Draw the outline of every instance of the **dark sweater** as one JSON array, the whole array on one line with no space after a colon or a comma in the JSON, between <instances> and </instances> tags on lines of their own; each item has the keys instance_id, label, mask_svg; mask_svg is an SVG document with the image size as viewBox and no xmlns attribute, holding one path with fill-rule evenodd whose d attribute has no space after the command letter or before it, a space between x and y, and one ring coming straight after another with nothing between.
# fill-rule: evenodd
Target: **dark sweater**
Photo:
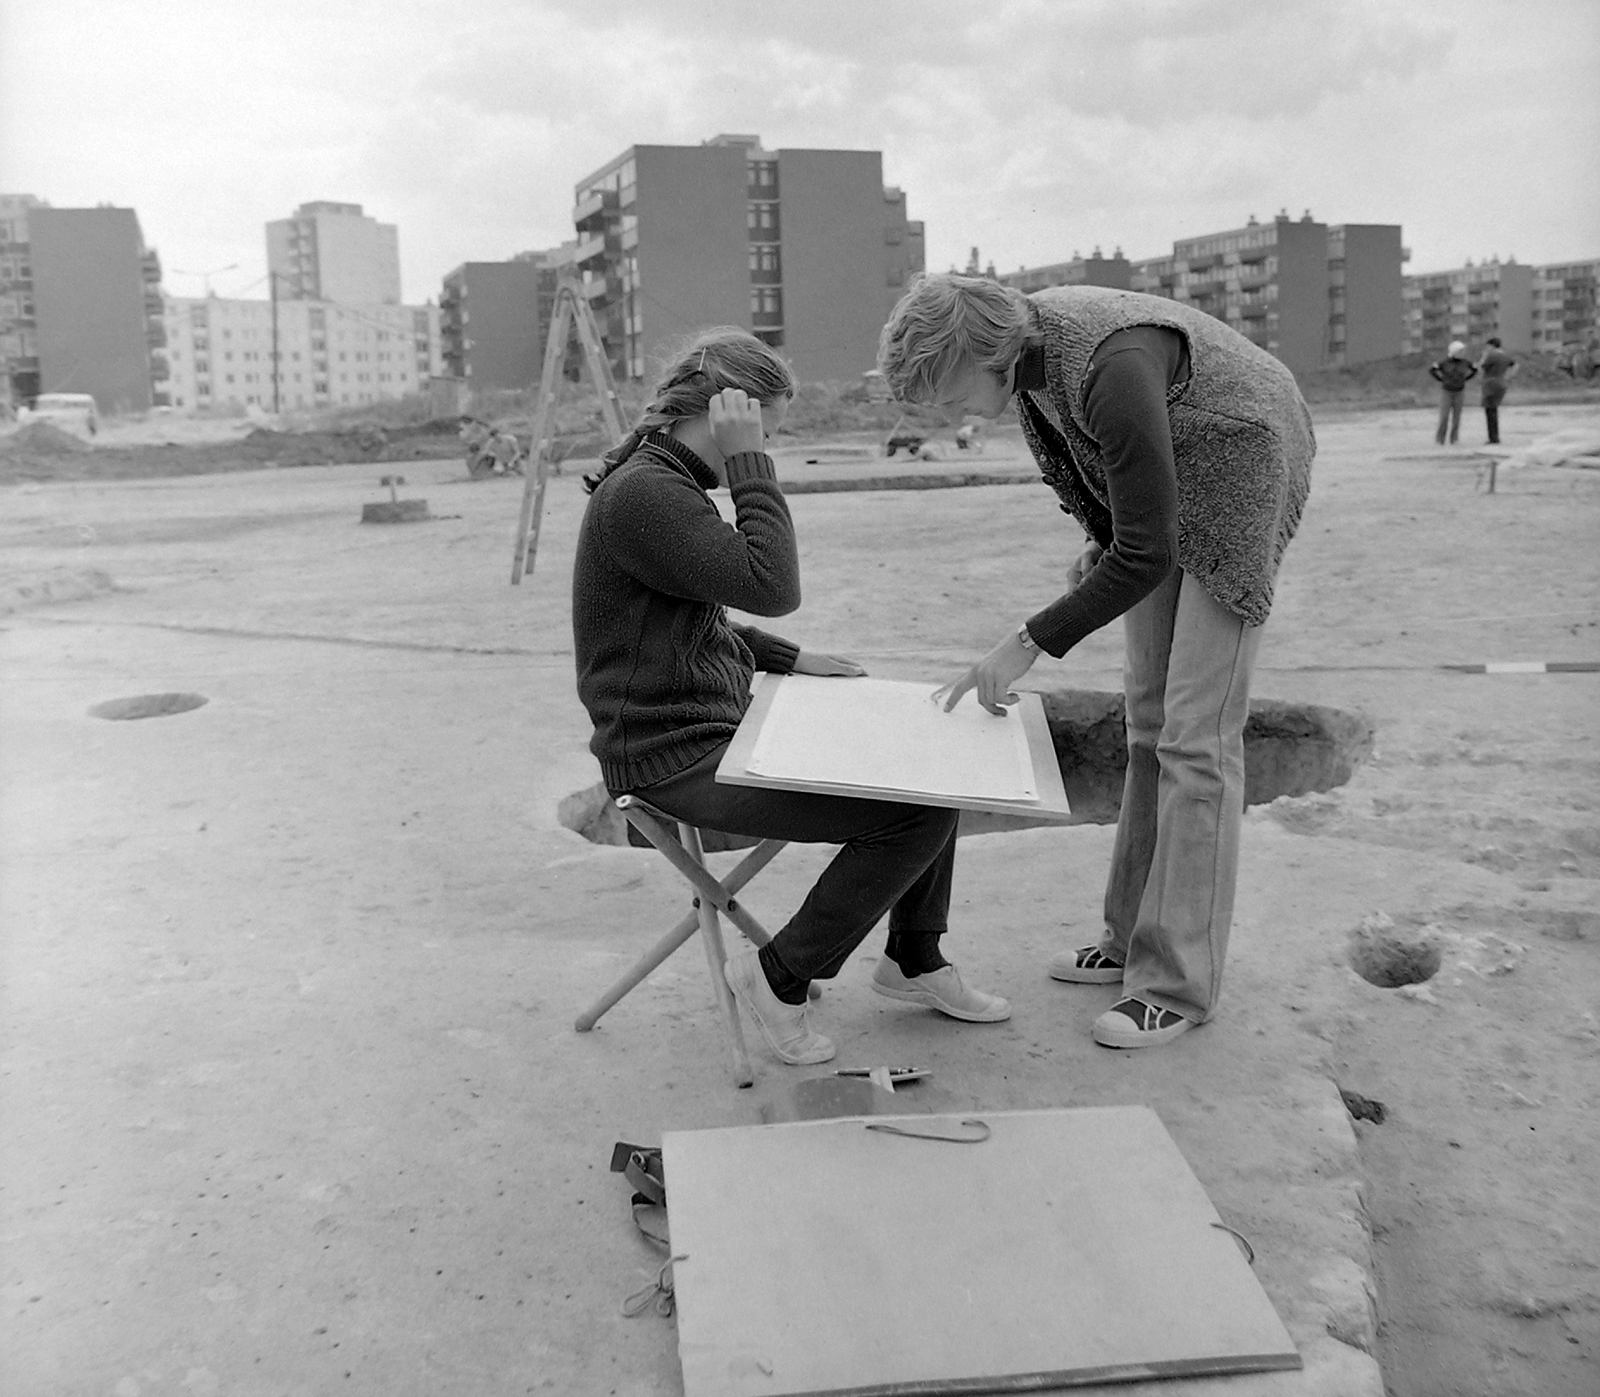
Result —
<instances>
[{"instance_id":1,"label":"dark sweater","mask_svg":"<svg viewBox=\"0 0 1600 1397\"><path fill-rule=\"evenodd\" d=\"M590 743L608 789L618 794L650 785L686 769L731 738L748 704L754 670L791 671L799 648L753 627L732 625L726 606L769 617L792 612L800 603L798 557L792 522L770 458L762 452L734 455L725 464L737 522L727 525L707 493L718 481L702 458L663 432L652 433L626 462L603 479L589 501L577 542L573 587L573 624L578 691L596 729Z\"/></svg>"},{"instance_id":2,"label":"dark sweater","mask_svg":"<svg viewBox=\"0 0 1600 1397\"><path fill-rule=\"evenodd\" d=\"M1172 329L1141 325L1112 334L1094 353L1085 389L1086 424L1101 447L1109 495L1112 541L1082 584L1027 620L1030 635L1044 651L1058 657L1142 600L1162 582L1178 562L1178 486L1167 404L1168 388L1187 379L1190 367L1183 337ZM1018 366L1015 385L1018 394L1041 392L1045 385L1044 351L1038 348L1026 352ZM1019 409L1034 412L1037 429L1059 436L1038 407L1019 401Z\"/></svg>"},{"instance_id":3,"label":"dark sweater","mask_svg":"<svg viewBox=\"0 0 1600 1397\"><path fill-rule=\"evenodd\" d=\"M1477 367L1463 358L1448 357L1429 366L1429 374L1438 381L1446 392L1455 393L1462 392L1467 382L1478 373Z\"/></svg>"}]
</instances>

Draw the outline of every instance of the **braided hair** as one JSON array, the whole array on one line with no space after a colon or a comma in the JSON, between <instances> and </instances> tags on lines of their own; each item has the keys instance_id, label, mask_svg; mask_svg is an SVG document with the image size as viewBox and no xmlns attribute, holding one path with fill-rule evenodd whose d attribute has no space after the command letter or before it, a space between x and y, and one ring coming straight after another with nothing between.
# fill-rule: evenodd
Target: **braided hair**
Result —
<instances>
[{"instance_id":1,"label":"braided hair","mask_svg":"<svg viewBox=\"0 0 1600 1397\"><path fill-rule=\"evenodd\" d=\"M793 396L797 385L789 365L769 346L746 331L733 327L717 327L703 331L667 357L667 366L649 402L632 431L614 449L604 455L602 471L583 477L586 490L592 493L603 480L629 458L648 435L679 421L695 418L708 412L710 399L725 388L738 388L762 404Z\"/></svg>"}]
</instances>

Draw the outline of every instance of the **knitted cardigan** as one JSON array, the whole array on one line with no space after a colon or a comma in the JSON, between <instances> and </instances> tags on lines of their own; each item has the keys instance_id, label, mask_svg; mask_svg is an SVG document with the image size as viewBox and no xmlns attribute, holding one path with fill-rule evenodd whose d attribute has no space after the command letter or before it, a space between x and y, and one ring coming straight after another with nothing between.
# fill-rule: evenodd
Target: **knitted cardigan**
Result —
<instances>
[{"instance_id":1,"label":"knitted cardigan","mask_svg":"<svg viewBox=\"0 0 1600 1397\"><path fill-rule=\"evenodd\" d=\"M1093 353L1111 333L1138 325L1158 325L1178 331L1187 340L1191 369L1188 381L1171 386L1167 399L1178 486L1178 562L1222 605L1252 626L1264 623L1270 611L1276 574L1284 551L1297 528L1308 493L1315 443L1310 415L1290 372L1281 362L1215 318L1177 301L1099 287L1075 286L1048 289L1029 297L1046 356L1046 394L1064 430L1059 430L1029 393L1017 395L1023 433L1045 478L1067 510L1103 548L1113 540L1109 496L1100 449L1086 427L1084 386Z\"/></svg>"},{"instance_id":2,"label":"knitted cardigan","mask_svg":"<svg viewBox=\"0 0 1600 1397\"><path fill-rule=\"evenodd\" d=\"M727 525L707 493L718 481L702 458L664 432L649 435L624 464L607 474L590 499L577 540L572 599L578 690L595 728L590 744L608 790L617 794L646 787L682 771L731 739L748 705L755 669L792 671L799 647L755 628L730 623L726 605L760 615L781 615L796 609L800 600L798 557L792 522L768 455L741 452L725 462L738 523Z\"/></svg>"}]
</instances>

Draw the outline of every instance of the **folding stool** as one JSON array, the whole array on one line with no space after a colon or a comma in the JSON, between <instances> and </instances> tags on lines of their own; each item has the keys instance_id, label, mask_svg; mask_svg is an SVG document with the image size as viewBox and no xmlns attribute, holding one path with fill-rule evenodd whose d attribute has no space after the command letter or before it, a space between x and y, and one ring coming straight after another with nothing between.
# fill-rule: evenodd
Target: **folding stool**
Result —
<instances>
[{"instance_id":1,"label":"folding stool","mask_svg":"<svg viewBox=\"0 0 1600 1397\"><path fill-rule=\"evenodd\" d=\"M784 848L787 840L761 839L724 879L718 880L705 864L702 833L698 828L659 811L634 795L621 795L615 803L630 825L666 857L691 886L693 909L574 1021L577 1032L590 1031L601 1016L647 978L699 929L717 1004L722 1012L733 1057L735 1081L742 1088L753 1084L753 1075L736 1004L722 972L726 956L719 915L726 915L755 946L764 945L773 938L734 896ZM671 828L675 822L679 836L675 838Z\"/></svg>"}]
</instances>

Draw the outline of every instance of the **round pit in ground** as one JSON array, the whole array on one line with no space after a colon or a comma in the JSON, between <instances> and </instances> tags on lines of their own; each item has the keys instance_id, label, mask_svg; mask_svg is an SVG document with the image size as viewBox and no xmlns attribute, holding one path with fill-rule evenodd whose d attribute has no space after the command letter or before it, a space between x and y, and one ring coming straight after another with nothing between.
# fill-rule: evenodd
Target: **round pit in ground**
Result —
<instances>
[{"instance_id":1,"label":"round pit in ground","mask_svg":"<svg viewBox=\"0 0 1600 1397\"><path fill-rule=\"evenodd\" d=\"M173 692L141 695L106 701L92 706L88 711L89 716L115 721L170 716L194 710L208 702L205 696L195 693Z\"/></svg>"}]
</instances>

